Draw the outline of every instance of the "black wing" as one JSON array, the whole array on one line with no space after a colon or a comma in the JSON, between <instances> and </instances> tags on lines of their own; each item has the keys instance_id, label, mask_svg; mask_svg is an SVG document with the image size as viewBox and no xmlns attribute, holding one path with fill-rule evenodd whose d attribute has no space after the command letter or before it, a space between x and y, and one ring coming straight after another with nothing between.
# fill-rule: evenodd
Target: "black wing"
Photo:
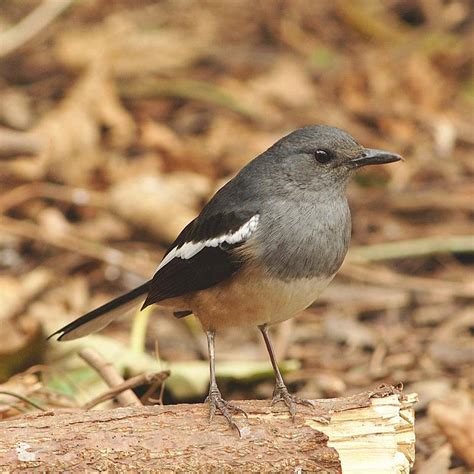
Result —
<instances>
[{"instance_id":1,"label":"black wing","mask_svg":"<svg viewBox=\"0 0 474 474\"><path fill-rule=\"evenodd\" d=\"M148 295L142 308L157 302L214 286L236 273L244 262L243 257L235 250L244 243L245 238L235 243L222 242L217 246L205 246L193 255L187 258L176 256L172 258L164 265L160 267L150 282ZM202 214L190 223L181 233L165 254L163 261L173 252L187 244L200 244L211 239L233 234L258 214L257 212L248 210L225 213L215 213L208 216L204 209Z\"/></svg>"}]
</instances>

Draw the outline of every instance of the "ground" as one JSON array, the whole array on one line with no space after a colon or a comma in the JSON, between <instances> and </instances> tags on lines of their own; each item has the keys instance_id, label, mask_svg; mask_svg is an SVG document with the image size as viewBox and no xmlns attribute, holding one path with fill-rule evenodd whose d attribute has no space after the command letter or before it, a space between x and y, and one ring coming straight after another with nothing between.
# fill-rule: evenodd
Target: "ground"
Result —
<instances>
[{"instance_id":1,"label":"ground","mask_svg":"<svg viewBox=\"0 0 474 474\"><path fill-rule=\"evenodd\" d=\"M238 169L288 131L305 124L324 123L345 128L364 145L402 153L406 162L362 172L348 190L353 217L352 248L342 270L317 303L295 320L275 328L275 347L286 368L285 378L293 391L310 398L344 396L385 383L404 383L406 392L418 392L416 472L468 473L472 404L473 327L471 270L473 246L471 237L473 153L472 9L469 1L276 1L108 1L63 2L58 10L50 0L5 1L0 8L0 321L0 390L11 392L0 399L0 419L37 409L12 395L22 395L43 407L79 406L105 390L83 363L70 356L79 346L44 342L43 335L152 275L168 244L209 198ZM194 319L178 320L158 309L148 322L143 316L117 322L98 337L81 340L80 345L100 348L127 376L154 363L172 370L164 394L165 403L202 400L207 389L206 343ZM273 382L258 330L220 333L216 342L222 392L230 399L271 397ZM21 21L38 7L43 9L23 28ZM144 396L146 385L136 391Z\"/></svg>"}]
</instances>

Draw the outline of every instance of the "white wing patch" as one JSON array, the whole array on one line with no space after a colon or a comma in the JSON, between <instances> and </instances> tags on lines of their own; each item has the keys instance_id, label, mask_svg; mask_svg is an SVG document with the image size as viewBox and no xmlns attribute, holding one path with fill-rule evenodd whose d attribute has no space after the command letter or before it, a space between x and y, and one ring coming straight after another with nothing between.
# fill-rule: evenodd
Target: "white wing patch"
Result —
<instances>
[{"instance_id":1,"label":"white wing patch","mask_svg":"<svg viewBox=\"0 0 474 474\"><path fill-rule=\"evenodd\" d=\"M259 220L259 213L253 216L237 230L233 233L229 233L203 241L197 242L187 242L178 247L174 247L165 257L159 265L158 271L175 258L190 259L206 247L217 247L221 244L226 243L231 245L245 241L254 233L258 226Z\"/></svg>"}]
</instances>

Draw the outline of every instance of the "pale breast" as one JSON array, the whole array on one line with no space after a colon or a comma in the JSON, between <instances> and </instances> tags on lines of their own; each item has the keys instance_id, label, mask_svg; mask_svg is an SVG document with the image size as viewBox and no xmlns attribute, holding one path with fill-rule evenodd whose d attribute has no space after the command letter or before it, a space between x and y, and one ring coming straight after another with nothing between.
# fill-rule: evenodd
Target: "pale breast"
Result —
<instances>
[{"instance_id":1,"label":"pale breast","mask_svg":"<svg viewBox=\"0 0 474 474\"><path fill-rule=\"evenodd\" d=\"M235 277L212 288L201 291L187 297L188 304L200 321L205 329L219 329L220 327L274 324L293 317L313 303L322 291L329 283L333 276L329 277L301 278L288 282L256 273L242 272Z\"/></svg>"},{"instance_id":2,"label":"pale breast","mask_svg":"<svg viewBox=\"0 0 474 474\"><path fill-rule=\"evenodd\" d=\"M260 226L256 233L254 241L247 251L254 256L255 260L264 266L267 272L273 276L289 282L295 279L311 279L315 277L325 277L335 274L341 265L347 252L351 230L350 212L344 195L337 195L335 199L321 200L320 196L312 201L303 200L296 202L292 202L273 200L271 210L261 215Z\"/></svg>"},{"instance_id":3,"label":"pale breast","mask_svg":"<svg viewBox=\"0 0 474 474\"><path fill-rule=\"evenodd\" d=\"M190 309L199 319L205 329L217 329L221 327L272 324L291 318L312 304L322 291L329 283L341 265L347 251L350 234L350 213L344 194L305 196L303 192L301 199L297 201L275 198L263 204L259 212L259 224L255 233L236 251L246 263L235 275L212 287L182 296L179 309Z\"/></svg>"}]
</instances>

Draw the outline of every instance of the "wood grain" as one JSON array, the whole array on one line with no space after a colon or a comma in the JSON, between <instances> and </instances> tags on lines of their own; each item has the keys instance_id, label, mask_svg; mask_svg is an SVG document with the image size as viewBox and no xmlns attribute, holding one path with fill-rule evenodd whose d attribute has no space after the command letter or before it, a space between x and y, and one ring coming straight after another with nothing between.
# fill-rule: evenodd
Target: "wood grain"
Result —
<instances>
[{"instance_id":1,"label":"wood grain","mask_svg":"<svg viewBox=\"0 0 474 474\"><path fill-rule=\"evenodd\" d=\"M107 470L111 472L268 472L383 473L408 472L414 461L414 431L413 408L416 396L394 394L379 398L371 391L350 397L315 401L321 407L332 412L331 422L325 425L318 422L314 411L307 407L301 407L293 424L283 406L270 409L268 401L246 401L238 403L249 413L249 420L237 417L243 435L240 439L235 431L230 430L223 418L218 416L209 424L207 406L201 404L187 405L119 408L114 410L62 411L30 414L0 424L0 471L98 472Z\"/></svg>"}]
</instances>

